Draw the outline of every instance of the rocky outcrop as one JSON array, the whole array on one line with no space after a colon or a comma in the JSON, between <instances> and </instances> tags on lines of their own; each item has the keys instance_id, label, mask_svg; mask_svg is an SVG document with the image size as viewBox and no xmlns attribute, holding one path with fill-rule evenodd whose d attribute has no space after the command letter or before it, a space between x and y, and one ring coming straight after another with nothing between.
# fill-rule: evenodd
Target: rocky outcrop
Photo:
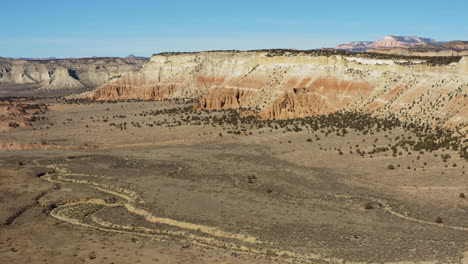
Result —
<instances>
[{"instance_id":1,"label":"rocky outcrop","mask_svg":"<svg viewBox=\"0 0 468 264\"><path fill-rule=\"evenodd\" d=\"M129 73L122 77L108 82L92 93L90 98L94 100L110 100L139 99L156 100L168 98L189 98L200 99L196 107L209 109L248 108L255 110L262 118L292 118L333 112L341 110L359 110L366 111L382 116L393 114L403 119L418 122L422 121L453 126L466 125L467 118L468 92L467 57L458 62L444 63L445 60L433 60L429 63L422 59L400 57L393 59L346 55L330 55L324 56L298 52L272 53L268 51L234 52L225 52L206 52L187 54L164 54L154 55L146 65L137 73ZM435 61L441 61L441 65L433 65Z\"/></svg>"},{"instance_id":2,"label":"rocky outcrop","mask_svg":"<svg viewBox=\"0 0 468 264\"><path fill-rule=\"evenodd\" d=\"M253 105L251 101L254 96L253 92L249 90L235 88L237 89L223 88L217 88L209 91L202 97L197 105L198 108L209 109L233 109L240 108L247 105Z\"/></svg>"},{"instance_id":3,"label":"rocky outcrop","mask_svg":"<svg viewBox=\"0 0 468 264\"><path fill-rule=\"evenodd\" d=\"M111 79L119 77L123 74L129 72L138 71L146 60L129 56L128 58L94 58L72 59L36 60L27 60L0 58L0 83L21 84L36 84L43 89L73 89L94 88L99 86Z\"/></svg>"},{"instance_id":4,"label":"rocky outcrop","mask_svg":"<svg viewBox=\"0 0 468 264\"><path fill-rule=\"evenodd\" d=\"M161 83L153 79L151 75L137 72L138 73L128 73L121 77L117 82L111 81L96 91L92 95L92 99L96 100L102 99L109 100L136 99L151 100L159 100L167 98L171 96L177 88L182 88L176 83Z\"/></svg>"},{"instance_id":5,"label":"rocky outcrop","mask_svg":"<svg viewBox=\"0 0 468 264\"><path fill-rule=\"evenodd\" d=\"M373 88L369 82L342 80L334 77L321 77L309 83L307 87L297 88L281 93L275 101L268 107L261 111L260 116L266 119L286 119L332 113L343 109L355 98L369 96Z\"/></svg>"}]
</instances>

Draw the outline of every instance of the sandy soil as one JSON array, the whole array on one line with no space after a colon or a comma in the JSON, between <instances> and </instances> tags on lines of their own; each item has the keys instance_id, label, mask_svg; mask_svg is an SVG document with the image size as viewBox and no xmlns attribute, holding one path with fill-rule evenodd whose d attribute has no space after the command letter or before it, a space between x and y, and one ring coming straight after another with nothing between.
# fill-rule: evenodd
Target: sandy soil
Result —
<instances>
[{"instance_id":1,"label":"sandy soil","mask_svg":"<svg viewBox=\"0 0 468 264\"><path fill-rule=\"evenodd\" d=\"M394 143L398 136L410 136L402 128L365 134L352 130L344 136L305 129L296 132L279 129L251 127L239 134L227 132L233 130L230 124L206 125L195 118L224 113L196 113L184 111L150 114L154 111L188 106L167 102L148 102L68 104L46 99L50 110L31 126L0 133L0 146L8 146L13 142L22 146L48 145L57 147L3 148L0 152L0 263L280 263L462 263L462 256L468 249L468 200L460 196L468 193L467 163L453 151L440 149L431 153L400 150L395 157L389 151L361 156L356 152ZM440 156L451 155L445 162ZM396 169L387 169L391 163Z\"/></svg>"}]
</instances>

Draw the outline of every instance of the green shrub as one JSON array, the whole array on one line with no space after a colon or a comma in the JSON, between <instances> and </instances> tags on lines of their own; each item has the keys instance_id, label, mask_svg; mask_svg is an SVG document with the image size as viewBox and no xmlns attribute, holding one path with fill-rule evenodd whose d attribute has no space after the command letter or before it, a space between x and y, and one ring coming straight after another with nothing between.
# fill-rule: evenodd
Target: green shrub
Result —
<instances>
[{"instance_id":1,"label":"green shrub","mask_svg":"<svg viewBox=\"0 0 468 264\"><path fill-rule=\"evenodd\" d=\"M371 202L367 202L364 204L364 208L367 210L370 210L374 208L373 204Z\"/></svg>"}]
</instances>

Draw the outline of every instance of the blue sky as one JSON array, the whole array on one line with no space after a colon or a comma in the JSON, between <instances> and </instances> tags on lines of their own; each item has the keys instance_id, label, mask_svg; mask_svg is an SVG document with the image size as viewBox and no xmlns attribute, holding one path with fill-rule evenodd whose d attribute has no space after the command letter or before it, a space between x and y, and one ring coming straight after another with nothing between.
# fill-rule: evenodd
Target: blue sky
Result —
<instances>
[{"instance_id":1,"label":"blue sky","mask_svg":"<svg viewBox=\"0 0 468 264\"><path fill-rule=\"evenodd\" d=\"M52 57L123 56L130 54L146 56L163 51L189 51L223 49L241 49L286 48L307 49L331 47L343 42L358 40L377 40L386 35L404 35L426 37L442 40L468 40L468 0L445 1L434 0L346 1L307 1L297 0L275 1L251 0L221 1L203 0L183 1L135 0L129 1L109 0L30 0L12 1L0 0L0 57Z\"/></svg>"}]
</instances>

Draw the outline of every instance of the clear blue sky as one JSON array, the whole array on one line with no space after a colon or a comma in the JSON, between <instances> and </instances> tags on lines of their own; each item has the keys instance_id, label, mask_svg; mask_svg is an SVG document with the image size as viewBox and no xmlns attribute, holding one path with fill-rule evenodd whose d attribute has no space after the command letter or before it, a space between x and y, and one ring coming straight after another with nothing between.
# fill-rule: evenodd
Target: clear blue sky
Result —
<instances>
[{"instance_id":1,"label":"clear blue sky","mask_svg":"<svg viewBox=\"0 0 468 264\"><path fill-rule=\"evenodd\" d=\"M442 40L468 40L468 0L443 1L436 0L380 0L348 1L330 0L326 1L300 0L267 1L243 0L229 1L195 0L189 1L129 0L125 1L117 0L0 0L0 57L51 57L124 56L131 54L147 56L164 51L188 51L222 49L239 49L284 48L309 49L334 46L342 42L358 40L377 40L386 35L404 35L426 37Z\"/></svg>"}]
</instances>

